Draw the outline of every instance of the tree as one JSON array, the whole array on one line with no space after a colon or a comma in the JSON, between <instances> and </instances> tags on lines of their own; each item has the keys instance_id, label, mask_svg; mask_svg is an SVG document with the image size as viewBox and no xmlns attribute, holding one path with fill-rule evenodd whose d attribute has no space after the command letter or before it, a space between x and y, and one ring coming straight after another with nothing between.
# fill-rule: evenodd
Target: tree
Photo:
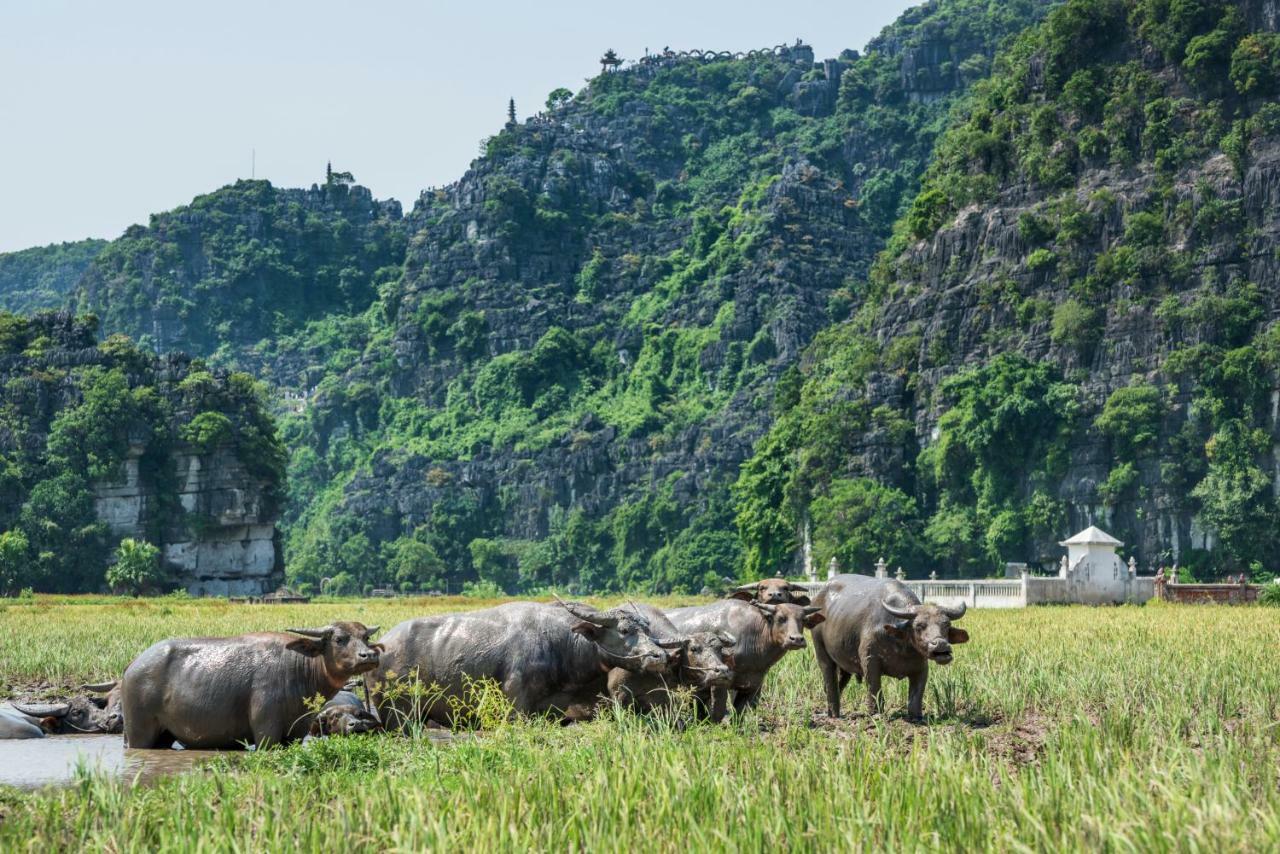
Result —
<instances>
[{"instance_id":1,"label":"tree","mask_svg":"<svg viewBox=\"0 0 1280 854\"><path fill-rule=\"evenodd\" d=\"M15 530L0 532L0 593L11 593L29 585L27 578L28 570L28 540L21 530Z\"/></svg>"},{"instance_id":2,"label":"tree","mask_svg":"<svg viewBox=\"0 0 1280 854\"><path fill-rule=\"evenodd\" d=\"M1265 431L1251 428L1240 420L1231 420L1224 424L1205 446L1209 464L1207 475L1191 492L1201 502L1200 517L1217 536L1226 570L1248 567L1250 561L1272 556L1278 518L1270 476L1257 465L1256 460L1270 452L1271 442Z\"/></svg>"},{"instance_id":3,"label":"tree","mask_svg":"<svg viewBox=\"0 0 1280 854\"><path fill-rule=\"evenodd\" d=\"M384 547L385 562L388 570L398 586L421 590L439 587L443 585L444 563L430 545L416 538L416 533L414 537L402 537Z\"/></svg>"},{"instance_id":4,"label":"tree","mask_svg":"<svg viewBox=\"0 0 1280 854\"><path fill-rule=\"evenodd\" d=\"M154 588L164 580L164 573L159 559L160 551L157 547L145 541L126 538L121 540L116 552L116 561L107 571L106 580L113 589L126 591L136 596L147 590Z\"/></svg>"},{"instance_id":5,"label":"tree","mask_svg":"<svg viewBox=\"0 0 1280 854\"><path fill-rule=\"evenodd\" d=\"M834 556L845 572L866 573L878 558L883 557L895 563L912 563L919 550L917 533L917 508L913 499L898 489L880 484L868 478L833 480L825 494L815 499L810 506L815 560L821 568Z\"/></svg>"},{"instance_id":6,"label":"tree","mask_svg":"<svg viewBox=\"0 0 1280 854\"><path fill-rule=\"evenodd\" d=\"M519 572L516 557L503 541L485 538L474 538L469 545L473 567L480 581L492 583L507 593L513 592L519 580Z\"/></svg>"},{"instance_id":7,"label":"tree","mask_svg":"<svg viewBox=\"0 0 1280 854\"><path fill-rule=\"evenodd\" d=\"M556 110L565 106L573 99L573 92L566 88L562 87L558 87L550 92L546 100L546 108L549 110Z\"/></svg>"}]
</instances>

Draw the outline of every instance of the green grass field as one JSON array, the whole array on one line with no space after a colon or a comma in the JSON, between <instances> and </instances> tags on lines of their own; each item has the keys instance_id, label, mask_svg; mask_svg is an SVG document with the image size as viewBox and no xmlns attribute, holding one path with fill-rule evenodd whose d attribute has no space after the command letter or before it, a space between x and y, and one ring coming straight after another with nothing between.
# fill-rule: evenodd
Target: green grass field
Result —
<instances>
[{"instance_id":1,"label":"green grass field","mask_svg":"<svg viewBox=\"0 0 1280 854\"><path fill-rule=\"evenodd\" d=\"M857 684L849 687L844 720L824 719L819 675L810 650L789 654L771 674L762 708L727 725L680 725L609 711L596 722L564 728L537 721L501 725L452 744L389 735L335 739L221 760L144 788L86 775L74 787L33 793L0 790L0 850L442 850L853 850L1277 850L1280 839L1280 612L1262 608L1148 606L971 612L963 621L973 638L950 667L932 669L924 726L902 720L906 683L890 682L887 718L867 718ZM145 646L162 637L279 628L343 617L388 626L410 615L481 605L474 600L366 601L275 607L155 600L96 604L56 601L0 605L0 677L11 690L113 677Z\"/></svg>"}]
</instances>

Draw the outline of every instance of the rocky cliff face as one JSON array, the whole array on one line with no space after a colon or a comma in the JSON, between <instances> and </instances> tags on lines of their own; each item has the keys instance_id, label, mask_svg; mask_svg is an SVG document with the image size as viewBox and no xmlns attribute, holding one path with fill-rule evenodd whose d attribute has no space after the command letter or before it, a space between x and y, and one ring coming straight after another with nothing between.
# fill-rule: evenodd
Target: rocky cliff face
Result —
<instances>
[{"instance_id":1,"label":"rocky cliff face","mask_svg":"<svg viewBox=\"0 0 1280 854\"><path fill-rule=\"evenodd\" d=\"M1206 570L1275 568L1261 543L1272 543L1280 488L1277 356L1280 143L1270 70L1277 48L1273 3L1206 5L1197 21L1178 23L1148 3L1072 2L1013 50L966 120L950 132L896 243L868 287L860 314L812 354L796 411L768 445L775 453L794 442L786 491L793 505L788 525L803 526L842 480L866 478L910 496L896 518L921 541L895 543L898 561L952 572L994 567L1000 559L1053 562L1058 538L1094 522L1122 538L1144 566L1173 562L1201 564ZM842 400L883 414L825 455L800 425ZM840 388L822 385L833 370L847 379ZM1043 366L1045 380L1032 391L1035 366Z\"/></svg>"},{"instance_id":2,"label":"rocky cliff face","mask_svg":"<svg viewBox=\"0 0 1280 854\"><path fill-rule=\"evenodd\" d=\"M224 348L220 355L249 367L261 367L255 348L265 339L283 336L329 314L361 312L375 300L379 280L397 275L404 248L399 202L375 200L368 189L338 181L305 189L279 189L264 181L241 181L194 200L190 205L153 216L148 226L134 226L100 253L82 276L77 289L78 309L98 314L107 333L123 332L161 352L176 349L207 357Z\"/></svg>"},{"instance_id":3,"label":"rocky cliff face","mask_svg":"<svg viewBox=\"0 0 1280 854\"><path fill-rule=\"evenodd\" d=\"M264 484L246 469L229 445L202 452L183 443L169 450L167 462L173 467L172 478L158 483L144 476L141 461L148 451L145 444L130 444L119 476L96 481L91 485L96 516L117 537L146 538L159 527L163 562L175 584L194 596L260 596L276 589L285 579L276 514L264 492ZM175 499L182 510L181 522L156 526L157 517L163 518Z\"/></svg>"}]
</instances>

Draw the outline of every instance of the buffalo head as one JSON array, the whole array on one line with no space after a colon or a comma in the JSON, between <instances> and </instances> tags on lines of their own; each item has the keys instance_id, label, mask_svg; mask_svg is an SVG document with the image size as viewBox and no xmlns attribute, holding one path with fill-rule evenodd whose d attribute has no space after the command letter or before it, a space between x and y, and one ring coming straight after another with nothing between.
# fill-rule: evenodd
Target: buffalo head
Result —
<instances>
[{"instance_id":1,"label":"buffalo head","mask_svg":"<svg viewBox=\"0 0 1280 854\"><path fill-rule=\"evenodd\" d=\"M962 603L954 608L931 604L910 603L892 594L882 601L882 608L897 620L885 624L884 628L887 633L909 644L928 660L944 665L953 661L952 646L968 642L969 637L966 631L952 626L952 621L960 619L966 613L966 605Z\"/></svg>"},{"instance_id":2,"label":"buffalo head","mask_svg":"<svg viewBox=\"0 0 1280 854\"><path fill-rule=\"evenodd\" d=\"M788 603L806 606L810 604L807 588L779 577L767 579L742 585L732 590L728 597L748 601L756 601L766 604L784 604Z\"/></svg>"},{"instance_id":3,"label":"buffalo head","mask_svg":"<svg viewBox=\"0 0 1280 854\"><path fill-rule=\"evenodd\" d=\"M380 627L368 627L358 622L337 622L322 628L310 629L287 629L289 633L301 636L287 644L287 648L310 657L322 657L325 672L329 681L337 686L343 685L350 677L373 670L379 664L381 645L369 643L372 636Z\"/></svg>"},{"instance_id":4,"label":"buffalo head","mask_svg":"<svg viewBox=\"0 0 1280 854\"><path fill-rule=\"evenodd\" d=\"M87 733L119 733L123 731L123 720L120 704L120 696L115 682L98 685L85 685L85 689L97 692L110 692L106 697L86 696L74 697L64 701L48 703L13 704L14 708L26 715L40 719L42 728L51 733L62 734Z\"/></svg>"},{"instance_id":5,"label":"buffalo head","mask_svg":"<svg viewBox=\"0 0 1280 854\"><path fill-rule=\"evenodd\" d=\"M374 715L360 707L336 706L323 709L315 718L310 729L310 734L317 737L335 735L343 736L376 731L382 729L382 725Z\"/></svg>"},{"instance_id":6,"label":"buffalo head","mask_svg":"<svg viewBox=\"0 0 1280 854\"><path fill-rule=\"evenodd\" d=\"M734 661L733 654L736 639L732 634L721 631L714 632L695 632L689 636L687 645L684 649L682 666L684 670L691 672L702 687L728 687L732 681Z\"/></svg>"},{"instance_id":7,"label":"buffalo head","mask_svg":"<svg viewBox=\"0 0 1280 854\"><path fill-rule=\"evenodd\" d=\"M636 672L659 673L666 672L687 642L685 638L657 640L653 637L648 620L635 608L629 610L620 608L602 611L581 603L559 601L576 620L571 630L593 642L603 654L608 665Z\"/></svg>"},{"instance_id":8,"label":"buffalo head","mask_svg":"<svg viewBox=\"0 0 1280 854\"><path fill-rule=\"evenodd\" d=\"M806 644L804 637L804 628L810 628L824 621L825 617L818 606L803 606L790 603L771 605L758 602L751 603L766 619L770 641L785 650L802 649Z\"/></svg>"}]
</instances>

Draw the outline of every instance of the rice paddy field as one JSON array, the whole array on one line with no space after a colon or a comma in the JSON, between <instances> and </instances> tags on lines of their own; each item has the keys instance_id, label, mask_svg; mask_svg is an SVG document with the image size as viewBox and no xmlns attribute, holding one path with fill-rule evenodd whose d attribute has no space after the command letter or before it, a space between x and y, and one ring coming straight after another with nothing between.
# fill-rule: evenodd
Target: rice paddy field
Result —
<instances>
[{"instance_id":1,"label":"rice paddy field","mask_svg":"<svg viewBox=\"0 0 1280 854\"><path fill-rule=\"evenodd\" d=\"M200 851L207 850L758 851L762 850L1169 851L1278 850L1280 842L1280 613L1272 609L1151 605L1095 609L1082 607L970 612L962 622L973 638L949 668L932 667L923 725L905 721L906 684L888 680L887 716L866 717L859 685L849 685L842 720L825 718L820 677L810 649L788 654L770 675L761 709L721 725L688 722L681 715L651 720L608 708L597 721L568 727L493 717L487 729L450 741L418 736L360 736L217 758L189 772L144 784L84 772L69 786L31 792L0 788L0 850ZM80 682L116 677L140 649L165 636L227 634L352 618L387 627L410 616L493 604L474 600L364 600L272 607L183 600L40 600L0 605L0 693L62 692Z\"/></svg>"}]
</instances>

